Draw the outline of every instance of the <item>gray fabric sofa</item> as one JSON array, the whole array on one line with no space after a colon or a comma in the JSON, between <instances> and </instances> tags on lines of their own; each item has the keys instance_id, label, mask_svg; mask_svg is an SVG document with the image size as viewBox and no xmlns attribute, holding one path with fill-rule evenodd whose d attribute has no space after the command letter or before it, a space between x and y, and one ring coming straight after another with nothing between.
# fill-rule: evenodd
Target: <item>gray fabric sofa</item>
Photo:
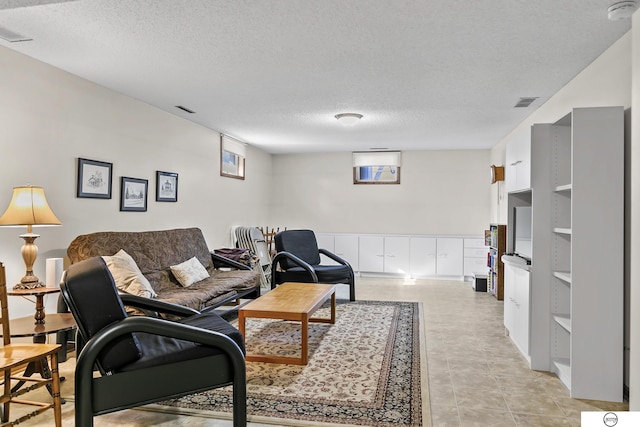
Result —
<instances>
[{"instance_id":1,"label":"gray fabric sofa","mask_svg":"<svg viewBox=\"0 0 640 427\"><path fill-rule=\"evenodd\" d=\"M132 257L157 294L156 299L193 308L200 311L204 311L218 307L223 304L241 297L254 299L260 295L260 275L248 267L212 253L209 249L200 228L186 228L155 231L133 232L99 232L78 236L69 245L67 252L71 264L96 256L111 256L122 249ZM210 277L187 287L182 287L170 271L170 266L178 264L195 256L209 273ZM216 267L232 267L235 269L224 271Z\"/></svg>"}]
</instances>

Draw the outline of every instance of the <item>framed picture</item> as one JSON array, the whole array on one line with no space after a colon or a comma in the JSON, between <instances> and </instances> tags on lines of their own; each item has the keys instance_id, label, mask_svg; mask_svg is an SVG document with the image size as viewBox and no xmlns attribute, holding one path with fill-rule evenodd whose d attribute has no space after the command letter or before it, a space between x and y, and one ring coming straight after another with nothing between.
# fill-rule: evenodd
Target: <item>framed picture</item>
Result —
<instances>
[{"instance_id":1,"label":"framed picture","mask_svg":"<svg viewBox=\"0 0 640 427\"><path fill-rule=\"evenodd\" d=\"M98 161L81 158L78 158L77 197L82 198L96 198L111 199L112 189L112 163Z\"/></svg>"},{"instance_id":2,"label":"framed picture","mask_svg":"<svg viewBox=\"0 0 640 427\"><path fill-rule=\"evenodd\" d=\"M178 186L178 174L174 173L161 171L156 171L156 202L177 202Z\"/></svg>"},{"instance_id":3,"label":"framed picture","mask_svg":"<svg viewBox=\"0 0 640 427\"><path fill-rule=\"evenodd\" d=\"M124 211L147 212L148 180L128 177L121 177L121 192L120 211Z\"/></svg>"}]
</instances>

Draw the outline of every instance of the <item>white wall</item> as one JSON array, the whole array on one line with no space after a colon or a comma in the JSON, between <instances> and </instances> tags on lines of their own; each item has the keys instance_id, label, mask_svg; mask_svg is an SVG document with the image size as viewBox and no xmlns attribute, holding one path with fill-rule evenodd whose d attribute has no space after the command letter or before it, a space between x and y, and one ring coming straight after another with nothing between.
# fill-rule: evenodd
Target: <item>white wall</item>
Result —
<instances>
[{"instance_id":1,"label":"white wall","mask_svg":"<svg viewBox=\"0 0 640 427\"><path fill-rule=\"evenodd\" d=\"M614 43L611 47L528 117L492 149L490 157L493 164L504 165L506 144L509 140L530 135L530 127L535 123L553 123L568 113L572 108L585 107L614 106L622 106L626 109L631 107L631 31ZM507 204L504 195L504 185L499 194L492 194L491 211L491 221L507 224Z\"/></svg>"},{"instance_id":2,"label":"white wall","mask_svg":"<svg viewBox=\"0 0 640 427\"><path fill-rule=\"evenodd\" d=\"M58 227L37 228L39 253L34 270L38 277L45 279L45 258L50 257L64 257L69 243L77 235L96 231L119 230L148 230L196 226L202 229L210 249L229 245L230 226L240 224L266 225L271 180L271 155L252 148L248 149L246 181L219 177L219 134L213 131L49 66L0 46L0 140L0 215L8 203L14 186L30 184L44 187L50 204L63 225ZM78 156L113 163L112 200L76 198L76 164ZM19 252L23 241L17 237L27 229L0 227L0 260L5 263L10 288L24 273L24 264ZM149 179L148 212L119 212L120 176ZM155 201L155 174L157 170L179 173L178 203L159 203ZM16 297L10 297L11 317L33 314L33 305ZM55 306L55 297L49 297L48 310Z\"/></svg>"},{"instance_id":3,"label":"white wall","mask_svg":"<svg viewBox=\"0 0 640 427\"><path fill-rule=\"evenodd\" d=\"M271 208L271 217L273 225L292 228L310 228L320 232L396 233L407 234L455 234L482 235L489 222L490 187L489 150L463 151L420 151L402 152L401 185L353 185L352 153L276 155L273 161L273 183L275 191Z\"/></svg>"},{"instance_id":4,"label":"white wall","mask_svg":"<svg viewBox=\"0 0 640 427\"><path fill-rule=\"evenodd\" d=\"M64 257L69 242L79 234L109 230L147 230L197 226L202 229L211 248L229 245L229 229L234 225L263 225L287 227L310 227L318 231L481 235L489 219L489 151L430 151L405 153L401 186L353 186L350 153L272 156L257 149L248 147L246 181L219 177L219 134L215 132L7 49L0 47L0 79L8 84L0 85L0 127L3 131L0 140L0 211L9 203L12 187L27 184L44 186L53 210L64 225L37 229L39 253L34 269L40 279L45 279L45 258ZM113 163L112 200L76 198L76 164L78 156ZM0 227L0 259L5 263L9 287L25 273L20 251L24 229ZM119 212L120 176L149 179L148 212ZM178 203L155 203L155 170L179 173ZM31 315L34 305L22 299L11 298L11 317ZM47 298L47 311L54 311L56 296Z\"/></svg>"}]
</instances>

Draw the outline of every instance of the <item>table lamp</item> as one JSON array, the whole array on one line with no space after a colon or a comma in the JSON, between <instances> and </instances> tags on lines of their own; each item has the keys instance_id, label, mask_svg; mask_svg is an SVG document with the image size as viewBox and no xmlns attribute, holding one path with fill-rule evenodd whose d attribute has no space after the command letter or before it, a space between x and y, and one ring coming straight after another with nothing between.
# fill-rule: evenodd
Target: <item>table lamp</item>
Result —
<instances>
[{"instance_id":1,"label":"table lamp","mask_svg":"<svg viewBox=\"0 0 640 427\"><path fill-rule=\"evenodd\" d=\"M45 286L33 273L33 268L37 255L38 250L35 241L40 235L32 233L32 226L61 225L61 223L48 205L44 191L42 187L30 186L14 187L12 198L7 209L0 217L0 226L27 226L27 233L19 236L24 239L25 243L22 247L22 255L26 268L26 274L17 285L13 289L32 289Z\"/></svg>"}]
</instances>

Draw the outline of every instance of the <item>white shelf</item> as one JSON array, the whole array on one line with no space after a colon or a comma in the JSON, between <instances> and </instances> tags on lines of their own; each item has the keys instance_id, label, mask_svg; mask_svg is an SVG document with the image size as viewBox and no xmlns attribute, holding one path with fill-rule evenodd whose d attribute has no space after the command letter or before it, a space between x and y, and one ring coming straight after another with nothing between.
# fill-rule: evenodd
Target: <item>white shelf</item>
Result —
<instances>
[{"instance_id":1,"label":"white shelf","mask_svg":"<svg viewBox=\"0 0 640 427\"><path fill-rule=\"evenodd\" d=\"M566 185L561 185L556 187L554 190L556 192L571 192L572 188L572 184L564 184Z\"/></svg>"},{"instance_id":2,"label":"white shelf","mask_svg":"<svg viewBox=\"0 0 640 427\"><path fill-rule=\"evenodd\" d=\"M553 317L554 321L562 327L568 332L571 333L571 319L569 315L559 314L554 314Z\"/></svg>"},{"instance_id":3,"label":"white shelf","mask_svg":"<svg viewBox=\"0 0 640 427\"><path fill-rule=\"evenodd\" d=\"M553 271L554 278L555 277L567 283L567 284L571 284L571 274L570 272L560 271L555 271L554 273Z\"/></svg>"},{"instance_id":4,"label":"white shelf","mask_svg":"<svg viewBox=\"0 0 640 427\"><path fill-rule=\"evenodd\" d=\"M571 228L563 228L557 227L553 229L553 231L554 233L559 234L571 235L572 233L572 232Z\"/></svg>"},{"instance_id":5,"label":"white shelf","mask_svg":"<svg viewBox=\"0 0 640 427\"><path fill-rule=\"evenodd\" d=\"M570 359L566 358L556 358L552 360L552 362L554 367L554 371L557 375L560 380L571 390L571 372Z\"/></svg>"}]
</instances>

